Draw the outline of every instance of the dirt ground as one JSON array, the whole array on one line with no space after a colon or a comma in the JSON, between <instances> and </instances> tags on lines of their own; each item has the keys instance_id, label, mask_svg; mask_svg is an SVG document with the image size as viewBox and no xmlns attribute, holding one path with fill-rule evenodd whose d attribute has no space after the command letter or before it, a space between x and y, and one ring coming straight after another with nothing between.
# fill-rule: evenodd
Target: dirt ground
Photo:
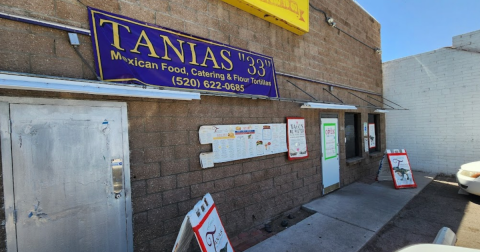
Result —
<instances>
[{"instance_id":1,"label":"dirt ground","mask_svg":"<svg viewBox=\"0 0 480 252\"><path fill-rule=\"evenodd\" d=\"M268 223L270 225L272 232L267 232L264 226L257 229L253 229L249 231L242 233L235 237L232 237L230 240L233 246L237 252L241 252L249 248L290 227L310 216L313 214L309 212L300 208L292 213L279 216ZM282 224L283 221L287 221L288 225L284 227ZM290 218L287 216L290 215Z\"/></svg>"},{"instance_id":2,"label":"dirt ground","mask_svg":"<svg viewBox=\"0 0 480 252\"><path fill-rule=\"evenodd\" d=\"M409 245L421 243L432 243L441 227L449 227L457 236L456 246L480 249L480 196L458 194L458 187L454 177L438 176L434 181L433 181L403 208L391 221L380 230L378 234L359 251L366 252L395 251Z\"/></svg>"},{"instance_id":3,"label":"dirt ground","mask_svg":"<svg viewBox=\"0 0 480 252\"><path fill-rule=\"evenodd\" d=\"M272 233L275 234L284 230L294 225L303 220L313 214L303 209L300 209L290 214L291 217L293 217L292 219L288 218L288 215L285 215L278 217L270 222L269 225L271 225L272 229ZM288 224L285 228L281 225L283 221L287 221Z\"/></svg>"}]
</instances>

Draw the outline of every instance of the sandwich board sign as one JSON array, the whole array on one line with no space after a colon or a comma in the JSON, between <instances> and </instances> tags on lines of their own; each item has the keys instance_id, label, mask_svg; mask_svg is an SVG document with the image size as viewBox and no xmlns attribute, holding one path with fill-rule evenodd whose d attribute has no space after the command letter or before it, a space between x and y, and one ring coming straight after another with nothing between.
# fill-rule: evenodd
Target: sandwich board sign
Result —
<instances>
[{"instance_id":1,"label":"sandwich board sign","mask_svg":"<svg viewBox=\"0 0 480 252\"><path fill-rule=\"evenodd\" d=\"M412 172L407 154L405 150L395 151L393 153L387 150L387 157L390 168L391 175L394 183L394 187L397 189L404 188L416 188L417 186L413 176L413 172Z\"/></svg>"},{"instance_id":2,"label":"sandwich board sign","mask_svg":"<svg viewBox=\"0 0 480 252\"><path fill-rule=\"evenodd\" d=\"M376 177L375 181L393 181L389 167L388 159L386 158L387 152L390 152L390 150L386 150L379 163L379 168ZM366 143L366 148L368 148L368 141L365 137Z\"/></svg>"},{"instance_id":3,"label":"sandwich board sign","mask_svg":"<svg viewBox=\"0 0 480 252\"><path fill-rule=\"evenodd\" d=\"M220 218L215 205L213 199L208 192L194 207L192 210L188 212L182 224L173 249L172 252L179 252L186 251L194 234L202 251L203 252L234 252L233 248Z\"/></svg>"}]
</instances>

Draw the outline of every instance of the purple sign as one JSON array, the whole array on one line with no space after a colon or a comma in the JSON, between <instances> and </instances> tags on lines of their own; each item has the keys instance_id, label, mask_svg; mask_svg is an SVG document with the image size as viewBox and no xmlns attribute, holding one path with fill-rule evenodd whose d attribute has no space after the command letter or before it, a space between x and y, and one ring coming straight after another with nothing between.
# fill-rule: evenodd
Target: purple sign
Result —
<instances>
[{"instance_id":1,"label":"purple sign","mask_svg":"<svg viewBox=\"0 0 480 252\"><path fill-rule=\"evenodd\" d=\"M183 33L89 7L89 17L93 49L96 63L96 70L101 79L106 81L143 84L212 92L246 94L273 97L279 97L273 62L273 58L217 42Z\"/></svg>"}]
</instances>

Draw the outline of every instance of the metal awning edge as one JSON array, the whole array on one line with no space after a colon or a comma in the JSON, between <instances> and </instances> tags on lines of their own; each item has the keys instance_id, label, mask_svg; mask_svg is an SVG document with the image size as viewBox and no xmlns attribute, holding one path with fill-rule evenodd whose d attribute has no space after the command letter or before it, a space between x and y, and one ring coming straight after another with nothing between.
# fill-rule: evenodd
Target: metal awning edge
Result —
<instances>
[{"instance_id":1,"label":"metal awning edge","mask_svg":"<svg viewBox=\"0 0 480 252\"><path fill-rule=\"evenodd\" d=\"M104 82L86 81L74 79L64 79L43 77L38 77L14 74L0 73L0 88L56 92L63 92L78 93L98 95L106 95L128 97L155 98L160 99L189 100L200 100L200 94L193 92L187 92L168 90L164 90L149 88L144 88L140 85L123 85L111 84Z\"/></svg>"}]
</instances>

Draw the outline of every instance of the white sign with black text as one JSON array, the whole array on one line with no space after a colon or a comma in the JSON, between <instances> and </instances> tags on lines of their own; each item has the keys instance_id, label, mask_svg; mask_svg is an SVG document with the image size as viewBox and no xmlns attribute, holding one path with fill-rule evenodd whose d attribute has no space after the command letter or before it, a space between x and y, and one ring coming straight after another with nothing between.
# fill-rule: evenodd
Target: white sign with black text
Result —
<instances>
[{"instance_id":1,"label":"white sign with black text","mask_svg":"<svg viewBox=\"0 0 480 252\"><path fill-rule=\"evenodd\" d=\"M199 138L201 144L212 144L212 152L200 154L200 161L203 168L213 167L214 163L226 162L243 159L279 153L287 152L286 128L286 124L251 124L227 125L201 126L199 130Z\"/></svg>"},{"instance_id":2,"label":"white sign with black text","mask_svg":"<svg viewBox=\"0 0 480 252\"><path fill-rule=\"evenodd\" d=\"M290 160L308 158L308 153L306 139L306 134L305 119L300 117L287 117L287 133L288 155L288 159Z\"/></svg>"}]
</instances>

